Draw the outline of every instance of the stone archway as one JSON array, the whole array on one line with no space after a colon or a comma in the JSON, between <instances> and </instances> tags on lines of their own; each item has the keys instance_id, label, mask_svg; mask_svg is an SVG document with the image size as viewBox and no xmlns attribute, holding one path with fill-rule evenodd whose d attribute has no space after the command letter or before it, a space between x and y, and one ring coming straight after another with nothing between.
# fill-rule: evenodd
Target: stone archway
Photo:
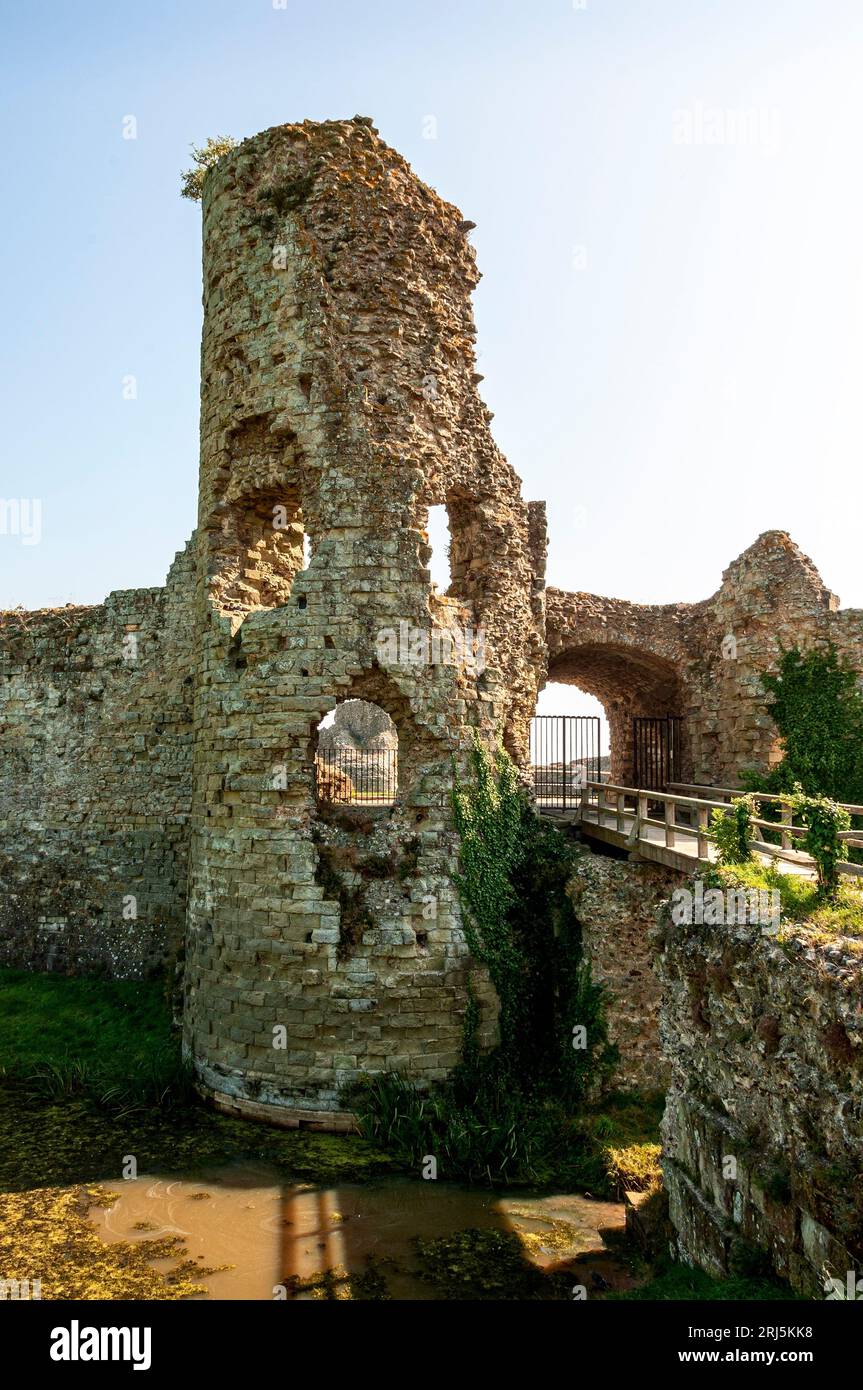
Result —
<instances>
[{"instance_id":1,"label":"stone archway","mask_svg":"<svg viewBox=\"0 0 863 1390\"><path fill-rule=\"evenodd\" d=\"M548 681L574 685L598 699L603 706L609 726L611 749L611 780L631 787L635 781L633 719L689 715L692 701L688 679L689 657L682 624L686 606L647 606L585 593L572 593L551 588L546 591L547 609ZM688 725L683 724L680 767L683 780L691 777L692 761Z\"/></svg>"},{"instance_id":2,"label":"stone archway","mask_svg":"<svg viewBox=\"0 0 863 1390\"><path fill-rule=\"evenodd\" d=\"M637 717L660 717L683 714L683 694L679 677L674 667L667 659L647 651L611 642L589 642L565 646L550 660L548 680L562 684L571 684L596 697L604 708L609 726L611 749L611 780L624 785L633 785L635 779L633 736L633 720ZM684 769L688 761L684 744Z\"/></svg>"}]
</instances>

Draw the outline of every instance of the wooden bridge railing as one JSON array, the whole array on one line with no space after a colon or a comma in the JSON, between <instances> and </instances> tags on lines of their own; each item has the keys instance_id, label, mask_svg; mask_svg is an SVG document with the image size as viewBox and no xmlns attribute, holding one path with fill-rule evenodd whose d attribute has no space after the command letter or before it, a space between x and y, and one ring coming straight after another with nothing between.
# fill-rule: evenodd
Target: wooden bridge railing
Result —
<instances>
[{"instance_id":1,"label":"wooden bridge railing","mask_svg":"<svg viewBox=\"0 0 863 1390\"><path fill-rule=\"evenodd\" d=\"M704 787L687 784L674 784L676 790L660 791L631 788L605 782L590 781L583 785L581 800L582 819L593 810L597 813L597 823L602 824L602 816L614 816L617 833L636 839L649 839L641 833L643 827L652 827L663 832L665 847L674 850L678 836L695 838L697 859L709 861L711 840L707 832L713 810L727 810L731 800L743 794L740 790ZM757 808L761 810L762 804L775 804L781 808L781 819L771 821L759 816L752 817L752 825L780 836L780 844L773 843L761 838L752 840L752 848L762 853L807 867L815 867L811 856L793 848L793 841L805 836L807 827L793 824L793 806L789 798L774 794L754 793ZM863 828L841 832L840 838L850 847L863 848ZM839 865L840 873L863 877L863 865L844 861ZM844 808L852 815L863 816L863 806L845 804ZM661 816L650 813L654 807L661 807ZM679 819L681 813L689 817L685 823ZM692 796L689 791L710 794Z\"/></svg>"},{"instance_id":2,"label":"wooden bridge railing","mask_svg":"<svg viewBox=\"0 0 863 1390\"><path fill-rule=\"evenodd\" d=\"M799 851L794 851L792 840L806 835L806 827L793 824L793 802L789 796L756 792L752 795L758 807L766 805L775 805L781 809L781 819L776 821L755 817L752 822L757 826L780 834L782 852L792 851L799 858ZM687 784L675 784L676 789L686 792L709 790L712 797L721 797L725 804L745 794L740 789L716 788L706 789ZM850 846L863 848L863 826L840 833L839 838ZM853 817L863 817L863 806L849 803L837 803ZM850 871L863 873L863 866L849 865ZM767 850L776 851L776 845L766 845Z\"/></svg>"}]
</instances>

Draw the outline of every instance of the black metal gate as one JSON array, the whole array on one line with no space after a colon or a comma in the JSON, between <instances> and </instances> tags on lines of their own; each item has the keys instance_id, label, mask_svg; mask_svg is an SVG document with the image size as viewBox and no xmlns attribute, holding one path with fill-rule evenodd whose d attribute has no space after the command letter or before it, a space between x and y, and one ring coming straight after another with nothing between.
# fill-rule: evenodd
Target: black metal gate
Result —
<instances>
[{"instance_id":1,"label":"black metal gate","mask_svg":"<svg viewBox=\"0 0 863 1390\"><path fill-rule=\"evenodd\" d=\"M531 722L530 759L534 781L535 798L538 806L564 809L575 808L580 802L585 781L600 781L600 718L593 716L568 716L547 715L535 717Z\"/></svg>"},{"instance_id":2,"label":"black metal gate","mask_svg":"<svg viewBox=\"0 0 863 1390\"><path fill-rule=\"evenodd\" d=\"M679 716L637 717L633 719L633 780L635 788L660 791L667 790L668 784L682 781L682 759L681 755L683 718Z\"/></svg>"}]
</instances>

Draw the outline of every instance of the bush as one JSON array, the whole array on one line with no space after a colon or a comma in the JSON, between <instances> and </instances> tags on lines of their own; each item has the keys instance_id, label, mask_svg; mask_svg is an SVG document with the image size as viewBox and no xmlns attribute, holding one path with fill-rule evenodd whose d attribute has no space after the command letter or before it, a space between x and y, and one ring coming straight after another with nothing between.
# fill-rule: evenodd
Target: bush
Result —
<instances>
[{"instance_id":1,"label":"bush","mask_svg":"<svg viewBox=\"0 0 863 1390\"><path fill-rule=\"evenodd\" d=\"M237 143L231 136L209 137L203 147L199 148L192 145L191 150L194 167L182 173L181 196L194 201L201 201L206 173L219 161L222 156L236 147Z\"/></svg>"},{"instance_id":2,"label":"bush","mask_svg":"<svg viewBox=\"0 0 863 1390\"><path fill-rule=\"evenodd\" d=\"M744 780L749 789L782 794L792 793L798 784L809 796L823 796L854 804L863 803L863 696L857 671L840 658L832 645L802 653L796 648L782 653L777 675L761 675L764 691L771 697L766 706L784 743L784 760L767 775L751 770Z\"/></svg>"},{"instance_id":3,"label":"bush","mask_svg":"<svg viewBox=\"0 0 863 1390\"><path fill-rule=\"evenodd\" d=\"M808 796L798 786L792 799L793 810L800 818L808 830L801 844L815 861L819 890L824 897L834 902L838 894L840 876L838 866L844 857L844 846L839 834L851 828L851 819L849 813L829 798Z\"/></svg>"},{"instance_id":4,"label":"bush","mask_svg":"<svg viewBox=\"0 0 863 1390\"><path fill-rule=\"evenodd\" d=\"M752 861L751 841L753 837L752 818L755 812L755 799L751 793L733 800L728 811L713 810L708 835L717 848L718 863L725 865L741 865Z\"/></svg>"}]
</instances>

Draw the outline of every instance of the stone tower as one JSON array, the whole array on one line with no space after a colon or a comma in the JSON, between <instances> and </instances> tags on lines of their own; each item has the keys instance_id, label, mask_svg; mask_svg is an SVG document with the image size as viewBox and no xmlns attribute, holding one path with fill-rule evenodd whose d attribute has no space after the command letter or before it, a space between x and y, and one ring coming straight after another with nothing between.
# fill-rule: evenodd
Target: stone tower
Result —
<instances>
[{"instance_id":1,"label":"stone tower","mask_svg":"<svg viewBox=\"0 0 863 1390\"><path fill-rule=\"evenodd\" d=\"M519 480L492 441L489 413L477 394L471 293L479 278L462 215L419 181L364 117L346 121L276 127L240 145L209 171L203 195L204 312L196 604L197 651L189 905L186 947L185 1045L202 1086L222 1106L287 1122L339 1126L341 1087L365 1072L395 1069L416 1080L441 1079L459 1061L469 980L481 1005L481 1040L494 1040L497 1005L490 982L468 953L453 876L458 854L450 803L453 774L476 733L489 746L496 737L522 762L544 664L544 508L521 499ZM399 740L398 790L392 807L331 809L316 797L317 726L338 701L373 701L394 720ZM444 596L429 581L428 510L443 505L449 510L452 583Z\"/></svg>"}]
</instances>

